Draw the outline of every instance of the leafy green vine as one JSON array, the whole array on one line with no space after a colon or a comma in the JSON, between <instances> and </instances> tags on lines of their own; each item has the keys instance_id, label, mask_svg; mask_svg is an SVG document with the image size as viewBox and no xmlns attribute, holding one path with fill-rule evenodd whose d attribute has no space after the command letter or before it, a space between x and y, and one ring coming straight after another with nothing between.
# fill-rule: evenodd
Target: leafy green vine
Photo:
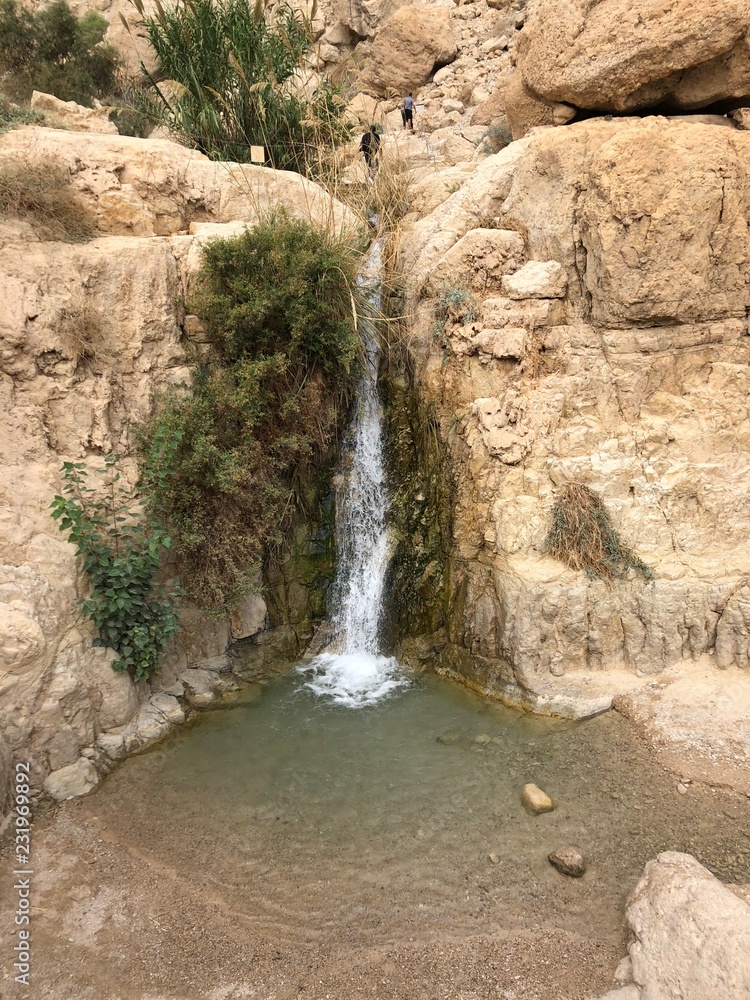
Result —
<instances>
[{"instance_id":1,"label":"leafy green vine","mask_svg":"<svg viewBox=\"0 0 750 1000\"><path fill-rule=\"evenodd\" d=\"M78 601L83 612L99 633L94 645L112 648L119 655L112 665L117 672L127 671L136 682L146 679L158 671L162 652L171 638L180 630L174 601L183 592L177 587L166 588L156 583L155 578L163 552L171 547L171 539L159 522L145 518L140 508L133 504L131 492L120 485L119 456L110 453L104 456L104 486L99 491L88 485L86 463L65 462L61 469L64 481L63 495L56 495L51 505L52 516L61 532L68 532L68 540L77 546L76 555L83 556L83 568L91 586L90 595Z\"/></svg>"}]
</instances>

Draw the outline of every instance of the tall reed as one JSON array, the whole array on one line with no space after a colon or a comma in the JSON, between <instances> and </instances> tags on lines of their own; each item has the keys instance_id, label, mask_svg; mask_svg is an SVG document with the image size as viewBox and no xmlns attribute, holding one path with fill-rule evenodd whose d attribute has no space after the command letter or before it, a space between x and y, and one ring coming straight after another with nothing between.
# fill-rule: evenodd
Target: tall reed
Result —
<instances>
[{"instance_id":1,"label":"tall reed","mask_svg":"<svg viewBox=\"0 0 750 1000\"><path fill-rule=\"evenodd\" d=\"M256 0L254 7L245 0L185 0L167 8L157 2L155 14L146 15L142 0L134 0L150 43L160 62L159 80L147 74L161 109L163 122L182 141L214 159L236 162L250 162L252 146L263 146L267 163L274 167L310 173L308 149L323 141L334 143L347 137L349 130L342 119L344 105L334 84L323 81L308 98L297 84L301 65L311 43L310 24L300 11L281 3L270 17L262 0Z\"/></svg>"}]
</instances>

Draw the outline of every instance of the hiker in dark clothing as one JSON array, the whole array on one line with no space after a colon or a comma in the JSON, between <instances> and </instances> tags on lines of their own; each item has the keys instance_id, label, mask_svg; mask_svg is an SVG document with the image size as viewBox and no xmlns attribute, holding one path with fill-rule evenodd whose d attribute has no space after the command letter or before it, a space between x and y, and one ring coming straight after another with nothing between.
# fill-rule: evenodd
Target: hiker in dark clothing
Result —
<instances>
[{"instance_id":1,"label":"hiker in dark clothing","mask_svg":"<svg viewBox=\"0 0 750 1000\"><path fill-rule=\"evenodd\" d=\"M376 126L373 124L368 132L364 134L361 140L359 148L363 155L369 172L370 180L374 179L374 175L379 163L377 154L379 149L380 141L380 137L376 130Z\"/></svg>"},{"instance_id":2,"label":"hiker in dark clothing","mask_svg":"<svg viewBox=\"0 0 750 1000\"><path fill-rule=\"evenodd\" d=\"M415 102L411 92L404 98L402 104L402 116L403 126L410 131L413 131L413 117L415 106Z\"/></svg>"}]
</instances>

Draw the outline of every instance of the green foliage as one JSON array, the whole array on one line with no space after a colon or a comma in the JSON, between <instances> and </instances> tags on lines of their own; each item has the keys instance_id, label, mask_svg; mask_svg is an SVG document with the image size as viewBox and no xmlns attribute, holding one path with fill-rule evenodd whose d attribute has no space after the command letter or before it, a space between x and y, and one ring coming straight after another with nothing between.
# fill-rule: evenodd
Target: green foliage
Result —
<instances>
[{"instance_id":1,"label":"green foliage","mask_svg":"<svg viewBox=\"0 0 750 1000\"><path fill-rule=\"evenodd\" d=\"M117 61L114 49L101 43L109 23L97 13L91 10L79 19L74 16L65 0L57 0L37 12L31 12L20 5L17 0L0 0L0 76L4 93L16 100L28 100L33 90L51 93L63 100L72 100L89 106L94 97L101 96L113 87Z\"/></svg>"},{"instance_id":2,"label":"green foliage","mask_svg":"<svg viewBox=\"0 0 750 1000\"><path fill-rule=\"evenodd\" d=\"M433 330L435 337L446 351L450 349L446 337L447 325L460 323L466 325L478 317L478 306L475 298L471 292L467 289L453 287L445 290L436 299L433 312L434 318Z\"/></svg>"},{"instance_id":3,"label":"green foliage","mask_svg":"<svg viewBox=\"0 0 750 1000\"><path fill-rule=\"evenodd\" d=\"M241 162L250 161L250 145L265 146L267 160L273 167L309 173L314 170L321 143L334 144L348 138L349 128L343 120L345 104L336 86L327 81L308 99L296 89L294 78L310 45L309 25L300 12L283 3L268 17L262 0L252 4L245 0L191 0L165 9L157 4L157 13L147 16L140 0L134 0L151 44L159 59L162 84L151 81L163 107L163 121L185 144L197 148L213 159Z\"/></svg>"},{"instance_id":4,"label":"green foliage","mask_svg":"<svg viewBox=\"0 0 750 1000\"><path fill-rule=\"evenodd\" d=\"M251 589L265 549L281 542L296 498L295 481L301 466L321 462L330 449L349 404L358 373L359 340L356 333L351 294L357 271L357 258L347 246L307 224L280 213L238 237L206 245L199 292L191 307L201 318L214 346L213 354L196 369L189 392L175 392L163 399L157 417L145 431L142 483L151 512L169 526L191 595L204 609L225 614Z\"/></svg>"},{"instance_id":5,"label":"green foliage","mask_svg":"<svg viewBox=\"0 0 750 1000\"><path fill-rule=\"evenodd\" d=\"M583 570L591 577L597 577L607 580L624 577L631 568L648 580L653 579L653 571L623 543L600 496L583 484L568 484L561 491L552 510L552 525L544 544L545 551L571 568Z\"/></svg>"},{"instance_id":6,"label":"green foliage","mask_svg":"<svg viewBox=\"0 0 750 1000\"><path fill-rule=\"evenodd\" d=\"M155 101L152 94L136 82L123 78L119 78L114 92L102 99L103 104L112 108L108 119L115 124L120 135L143 138L147 137L154 128L161 115L161 107Z\"/></svg>"},{"instance_id":7,"label":"green foliage","mask_svg":"<svg viewBox=\"0 0 750 1000\"><path fill-rule=\"evenodd\" d=\"M118 456L109 453L105 458L103 493L88 486L85 463L63 463L64 496L56 495L50 508L61 532L68 532L68 540L76 546L76 555L83 556L83 568L91 585L91 595L78 601L84 613L98 631L97 644L111 648L119 655L112 665L116 671L128 671L137 683L158 671L160 657L167 643L180 630L173 600L181 593L175 587L168 593L154 582L162 551L171 548L171 539L157 521L144 519L140 511L133 506L129 492L119 485Z\"/></svg>"},{"instance_id":8,"label":"green foliage","mask_svg":"<svg viewBox=\"0 0 750 1000\"><path fill-rule=\"evenodd\" d=\"M487 151L491 153L496 153L507 147L513 140L511 130L507 122L503 121L498 121L489 127L480 139Z\"/></svg>"},{"instance_id":9,"label":"green foliage","mask_svg":"<svg viewBox=\"0 0 750 1000\"><path fill-rule=\"evenodd\" d=\"M45 114L27 107L20 107L11 103L5 102L0 102L0 134L21 126L28 125L38 125L43 123L45 119Z\"/></svg>"}]
</instances>

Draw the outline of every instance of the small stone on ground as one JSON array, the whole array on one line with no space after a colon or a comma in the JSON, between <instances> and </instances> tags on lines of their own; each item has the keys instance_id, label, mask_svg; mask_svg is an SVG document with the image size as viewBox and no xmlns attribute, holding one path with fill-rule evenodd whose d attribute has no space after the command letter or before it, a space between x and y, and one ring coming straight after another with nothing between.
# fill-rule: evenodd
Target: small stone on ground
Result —
<instances>
[{"instance_id":1,"label":"small stone on ground","mask_svg":"<svg viewBox=\"0 0 750 1000\"><path fill-rule=\"evenodd\" d=\"M562 874L571 877L580 877L586 872L586 863L581 853L574 847L567 845L562 845L548 855L549 862Z\"/></svg>"},{"instance_id":2,"label":"small stone on ground","mask_svg":"<svg viewBox=\"0 0 750 1000\"><path fill-rule=\"evenodd\" d=\"M529 783L524 786L521 797L524 806L534 814L538 814L554 810L554 804L552 799L541 789L535 784Z\"/></svg>"}]
</instances>

